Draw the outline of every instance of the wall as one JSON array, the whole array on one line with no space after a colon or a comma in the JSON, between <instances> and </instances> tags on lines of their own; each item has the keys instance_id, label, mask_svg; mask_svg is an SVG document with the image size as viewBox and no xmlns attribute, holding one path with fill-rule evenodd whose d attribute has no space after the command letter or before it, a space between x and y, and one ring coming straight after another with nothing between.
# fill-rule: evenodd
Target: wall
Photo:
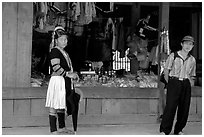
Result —
<instances>
[{"instance_id":1,"label":"wall","mask_svg":"<svg viewBox=\"0 0 204 137\"><path fill-rule=\"evenodd\" d=\"M152 117L145 122L155 122L157 117L158 109L158 89L150 89L128 88L116 88L94 87L80 87L80 88L84 94L83 100L80 104L79 119L79 123L90 124L94 124L94 121L84 121L85 117L96 117L97 119L96 123L120 123L120 120L115 119L120 117L122 122L142 122L138 116L144 117L147 115ZM3 88L2 114L3 118L3 127L22 126L48 126L48 108L45 107L46 88ZM135 117L135 121L129 121L128 118L132 118L130 117ZM111 118L113 120L107 120ZM124 117L126 115L129 117Z\"/></svg>"}]
</instances>

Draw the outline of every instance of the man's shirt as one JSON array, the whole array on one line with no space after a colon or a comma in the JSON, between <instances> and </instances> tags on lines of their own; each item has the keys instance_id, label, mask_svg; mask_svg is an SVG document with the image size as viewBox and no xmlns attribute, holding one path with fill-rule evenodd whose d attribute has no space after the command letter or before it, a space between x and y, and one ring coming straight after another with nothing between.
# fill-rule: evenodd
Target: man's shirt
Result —
<instances>
[{"instance_id":1,"label":"man's shirt","mask_svg":"<svg viewBox=\"0 0 204 137\"><path fill-rule=\"evenodd\" d=\"M178 54L174 59L174 55L175 57L174 53L171 53L167 59L166 61L165 68L169 70L170 70L169 75L171 77L176 77L180 79L178 80L184 80L182 79L187 78L189 79L194 76L196 76L196 63L195 59L192 55L188 54L187 58L184 60L181 55L180 56L178 52Z\"/></svg>"}]
</instances>

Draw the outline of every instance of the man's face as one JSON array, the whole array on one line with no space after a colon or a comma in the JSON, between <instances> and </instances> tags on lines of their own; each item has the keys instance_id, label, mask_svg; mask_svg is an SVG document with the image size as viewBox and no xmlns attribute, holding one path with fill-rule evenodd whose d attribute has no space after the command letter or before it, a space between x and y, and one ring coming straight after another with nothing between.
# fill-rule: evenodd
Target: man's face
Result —
<instances>
[{"instance_id":1,"label":"man's face","mask_svg":"<svg viewBox=\"0 0 204 137\"><path fill-rule=\"evenodd\" d=\"M149 15L148 15L145 20L148 24L151 16Z\"/></svg>"},{"instance_id":2,"label":"man's face","mask_svg":"<svg viewBox=\"0 0 204 137\"><path fill-rule=\"evenodd\" d=\"M184 51L189 52L191 51L194 46L194 43L190 41L183 41L185 42L181 43L181 45Z\"/></svg>"},{"instance_id":3,"label":"man's face","mask_svg":"<svg viewBox=\"0 0 204 137\"><path fill-rule=\"evenodd\" d=\"M149 14L147 17L148 21L149 20L151 16Z\"/></svg>"}]
</instances>

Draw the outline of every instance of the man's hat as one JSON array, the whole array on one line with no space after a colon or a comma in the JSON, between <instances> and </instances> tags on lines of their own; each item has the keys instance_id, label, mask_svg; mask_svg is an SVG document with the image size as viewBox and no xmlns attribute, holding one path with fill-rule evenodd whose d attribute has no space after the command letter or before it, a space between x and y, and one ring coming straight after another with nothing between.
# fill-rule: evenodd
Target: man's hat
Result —
<instances>
[{"instance_id":1,"label":"man's hat","mask_svg":"<svg viewBox=\"0 0 204 137\"><path fill-rule=\"evenodd\" d=\"M190 41L194 43L194 38L191 36L186 36L181 40L184 41Z\"/></svg>"}]
</instances>

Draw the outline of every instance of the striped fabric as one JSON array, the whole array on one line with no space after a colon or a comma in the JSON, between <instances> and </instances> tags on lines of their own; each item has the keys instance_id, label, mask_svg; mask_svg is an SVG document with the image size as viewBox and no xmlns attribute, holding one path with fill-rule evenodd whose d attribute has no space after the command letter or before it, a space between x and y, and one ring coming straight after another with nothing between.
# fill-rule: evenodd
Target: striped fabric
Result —
<instances>
[{"instance_id":1,"label":"striped fabric","mask_svg":"<svg viewBox=\"0 0 204 137\"><path fill-rule=\"evenodd\" d=\"M196 63L195 59L192 55L188 55L188 56L184 61L181 56L182 55L178 55L181 57L177 57L174 61L174 53L171 53L168 58L165 65L165 68L170 70L169 76L171 76L179 78L181 80L186 78L190 79L192 77L196 76Z\"/></svg>"},{"instance_id":2,"label":"striped fabric","mask_svg":"<svg viewBox=\"0 0 204 137\"><path fill-rule=\"evenodd\" d=\"M57 75L62 76L64 76L66 73L64 69L60 66L60 60L58 59L52 59L51 61L52 67L55 73L57 73Z\"/></svg>"}]
</instances>

